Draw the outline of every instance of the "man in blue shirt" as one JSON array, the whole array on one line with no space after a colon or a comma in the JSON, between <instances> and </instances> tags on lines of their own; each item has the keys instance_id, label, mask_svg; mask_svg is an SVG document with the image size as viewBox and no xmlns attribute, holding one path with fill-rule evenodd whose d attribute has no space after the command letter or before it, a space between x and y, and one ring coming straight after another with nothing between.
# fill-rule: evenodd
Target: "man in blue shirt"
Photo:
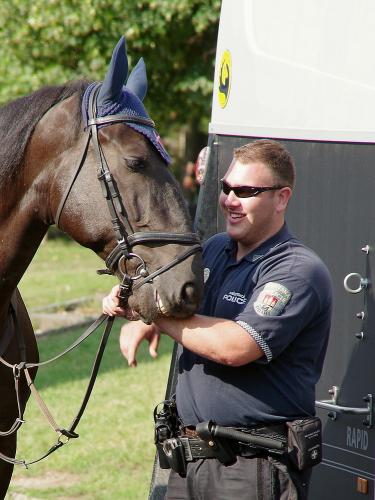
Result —
<instances>
[{"instance_id":1,"label":"man in blue shirt","mask_svg":"<svg viewBox=\"0 0 375 500\"><path fill-rule=\"evenodd\" d=\"M249 428L254 426L279 424L314 415L315 385L320 376L328 340L332 303L331 281L328 271L317 255L292 236L285 223L285 214L294 184L294 165L290 155L279 142L262 139L236 149L233 160L223 179L219 202L226 222L226 232L215 236L206 242L203 255L205 283L204 300L199 313L185 320L160 316L152 326L136 321L123 326L120 341L121 350L131 366L136 365L136 349L143 339L150 341L150 354L155 357L160 331L182 344L176 398L178 413L185 426L192 429L201 422L212 420L222 426ZM214 458L201 459L188 463L186 479L171 471L167 498L237 499L264 500L306 499L310 470L299 472L271 457L239 457L234 465L226 466ZM103 311L111 315L130 315L119 306L117 286L103 302Z\"/></svg>"}]
</instances>

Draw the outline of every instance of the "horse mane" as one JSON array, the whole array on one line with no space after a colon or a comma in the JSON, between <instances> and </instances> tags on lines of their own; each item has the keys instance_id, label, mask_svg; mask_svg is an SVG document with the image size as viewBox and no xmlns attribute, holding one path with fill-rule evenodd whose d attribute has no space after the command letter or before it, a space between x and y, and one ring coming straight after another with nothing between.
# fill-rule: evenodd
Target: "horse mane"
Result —
<instances>
[{"instance_id":1,"label":"horse mane","mask_svg":"<svg viewBox=\"0 0 375 500\"><path fill-rule=\"evenodd\" d=\"M3 186L17 175L22 167L25 150L35 127L40 120L47 111L56 104L71 96L77 92L79 95L79 102L81 102L84 91L89 82L83 80L79 80L59 86L46 86L27 96L19 98L1 107L0 108L0 136L1 140L0 151L0 186ZM72 126L77 128L78 131L82 122L81 107L77 106L75 116L72 116Z\"/></svg>"}]
</instances>

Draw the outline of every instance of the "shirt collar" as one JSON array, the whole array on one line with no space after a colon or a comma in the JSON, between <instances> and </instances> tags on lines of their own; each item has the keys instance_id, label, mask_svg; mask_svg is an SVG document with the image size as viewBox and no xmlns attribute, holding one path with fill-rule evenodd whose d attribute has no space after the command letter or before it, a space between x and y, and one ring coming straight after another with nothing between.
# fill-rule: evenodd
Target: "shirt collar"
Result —
<instances>
[{"instance_id":1,"label":"shirt collar","mask_svg":"<svg viewBox=\"0 0 375 500\"><path fill-rule=\"evenodd\" d=\"M262 258L270 251L274 248L285 242L289 240L293 237L288 228L285 222L283 227L275 234L267 240L265 241L258 247L242 258L250 262L256 262ZM233 256L237 250L237 243L233 240L228 238L228 242L225 247L225 252L232 252Z\"/></svg>"}]
</instances>

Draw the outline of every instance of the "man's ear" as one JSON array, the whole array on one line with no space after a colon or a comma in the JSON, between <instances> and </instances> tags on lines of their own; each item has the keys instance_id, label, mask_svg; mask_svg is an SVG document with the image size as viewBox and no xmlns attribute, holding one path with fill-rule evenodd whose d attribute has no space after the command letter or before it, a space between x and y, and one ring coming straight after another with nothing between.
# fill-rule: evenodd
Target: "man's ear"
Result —
<instances>
[{"instance_id":1,"label":"man's ear","mask_svg":"<svg viewBox=\"0 0 375 500\"><path fill-rule=\"evenodd\" d=\"M286 210L287 206L292 195L292 189L289 187L284 187L277 191L277 202L278 200L277 206L277 210L278 212L282 212Z\"/></svg>"}]
</instances>

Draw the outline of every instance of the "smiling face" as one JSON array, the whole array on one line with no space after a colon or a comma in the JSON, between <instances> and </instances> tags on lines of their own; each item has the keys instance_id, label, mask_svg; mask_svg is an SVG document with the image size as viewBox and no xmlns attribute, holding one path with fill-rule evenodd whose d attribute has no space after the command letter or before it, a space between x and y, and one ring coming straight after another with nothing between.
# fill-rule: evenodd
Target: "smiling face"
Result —
<instances>
[{"instance_id":1,"label":"smiling face","mask_svg":"<svg viewBox=\"0 0 375 500\"><path fill-rule=\"evenodd\" d=\"M284 215L292 191L288 186L272 191L262 192L255 196L246 198L239 198L232 191L227 195L221 192L219 201L225 220L227 234L238 243L237 260L256 248L263 242L280 230L284 223ZM257 161L243 163L234 158L224 178L227 184L233 187L242 186L271 187L280 185L269 168L264 163Z\"/></svg>"}]
</instances>

